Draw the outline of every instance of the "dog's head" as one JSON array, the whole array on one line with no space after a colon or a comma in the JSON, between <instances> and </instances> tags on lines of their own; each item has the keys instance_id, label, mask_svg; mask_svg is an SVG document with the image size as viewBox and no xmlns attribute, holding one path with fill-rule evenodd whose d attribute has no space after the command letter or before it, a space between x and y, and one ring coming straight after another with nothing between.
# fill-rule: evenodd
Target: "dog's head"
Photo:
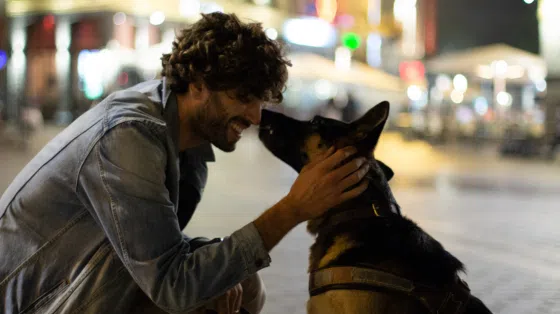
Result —
<instances>
[{"instance_id":1,"label":"dog's head","mask_svg":"<svg viewBox=\"0 0 560 314\"><path fill-rule=\"evenodd\" d=\"M387 182L395 175L388 166L374 157L374 151L389 114L389 102L382 102L371 109L360 118L351 123L347 123L318 116L309 121L302 121L296 120L279 113L263 110L260 125L259 137L269 151L278 158L289 165L298 172L307 164L315 160L323 152L334 146L338 149L348 146L355 146L359 152L350 158L366 157L370 165L370 169L366 177L370 181L367 191L355 201L374 205L376 216L400 215L400 209ZM315 233L320 222L315 227L308 225L308 230Z\"/></svg>"},{"instance_id":2,"label":"dog's head","mask_svg":"<svg viewBox=\"0 0 560 314\"><path fill-rule=\"evenodd\" d=\"M358 150L357 156L367 157L373 165L370 175L379 175L382 181L389 181L393 175L393 171L382 162L374 159L374 150L389 114L389 102L382 102L371 109L360 118L352 123L347 123L318 116L309 121L300 121L272 111L263 110L260 127L259 137L269 151L278 158L289 165L298 172L308 163L332 146L338 149L348 146L355 146Z\"/></svg>"}]
</instances>

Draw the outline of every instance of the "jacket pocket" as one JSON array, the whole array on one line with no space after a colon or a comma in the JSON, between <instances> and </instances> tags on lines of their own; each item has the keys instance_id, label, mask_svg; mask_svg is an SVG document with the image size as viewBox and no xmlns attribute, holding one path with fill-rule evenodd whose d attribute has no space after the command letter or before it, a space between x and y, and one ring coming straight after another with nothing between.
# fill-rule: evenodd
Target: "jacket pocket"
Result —
<instances>
[{"instance_id":1,"label":"jacket pocket","mask_svg":"<svg viewBox=\"0 0 560 314\"><path fill-rule=\"evenodd\" d=\"M20 314L28 314L35 313L39 310L50 301L60 294L69 284L67 280L63 280L63 281L57 284L41 295L33 302L30 305L20 312Z\"/></svg>"}]
</instances>

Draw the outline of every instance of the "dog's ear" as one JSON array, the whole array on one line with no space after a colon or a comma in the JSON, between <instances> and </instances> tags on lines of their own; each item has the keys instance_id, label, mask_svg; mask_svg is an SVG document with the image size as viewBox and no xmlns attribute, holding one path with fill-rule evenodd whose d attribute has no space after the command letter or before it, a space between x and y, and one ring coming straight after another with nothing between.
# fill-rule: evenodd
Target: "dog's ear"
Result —
<instances>
[{"instance_id":1,"label":"dog's ear","mask_svg":"<svg viewBox=\"0 0 560 314\"><path fill-rule=\"evenodd\" d=\"M394 174L393 170L391 168L381 161L376 159L376 161L379 165L384 174L385 177L387 181L390 181Z\"/></svg>"},{"instance_id":2,"label":"dog's ear","mask_svg":"<svg viewBox=\"0 0 560 314\"><path fill-rule=\"evenodd\" d=\"M353 122L352 125L354 129L353 136L355 143L367 149L372 151L376 146L389 114L389 110L390 106L388 101L384 101L375 106L371 109L359 119Z\"/></svg>"}]
</instances>

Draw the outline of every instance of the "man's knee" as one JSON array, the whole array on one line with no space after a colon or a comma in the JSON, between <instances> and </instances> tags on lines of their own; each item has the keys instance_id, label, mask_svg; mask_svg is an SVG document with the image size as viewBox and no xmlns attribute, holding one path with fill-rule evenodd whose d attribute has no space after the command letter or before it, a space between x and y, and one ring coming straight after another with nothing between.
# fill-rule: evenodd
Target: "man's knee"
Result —
<instances>
[{"instance_id":1,"label":"man's knee","mask_svg":"<svg viewBox=\"0 0 560 314\"><path fill-rule=\"evenodd\" d=\"M257 314L261 312L264 306L266 298L266 293L264 283L262 279L259 274L254 274L244 281L242 282L243 292L242 307L246 310L251 314Z\"/></svg>"}]
</instances>

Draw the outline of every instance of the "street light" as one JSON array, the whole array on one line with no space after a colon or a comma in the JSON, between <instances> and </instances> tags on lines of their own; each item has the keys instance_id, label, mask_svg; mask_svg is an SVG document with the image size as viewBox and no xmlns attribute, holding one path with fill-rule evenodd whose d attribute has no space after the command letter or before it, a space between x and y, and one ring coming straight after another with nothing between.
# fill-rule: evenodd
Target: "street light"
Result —
<instances>
[{"instance_id":1,"label":"street light","mask_svg":"<svg viewBox=\"0 0 560 314\"><path fill-rule=\"evenodd\" d=\"M164 13L160 11L155 11L157 12L153 12L150 17L150 23L153 25L161 25L165 20L165 15Z\"/></svg>"},{"instance_id":2,"label":"street light","mask_svg":"<svg viewBox=\"0 0 560 314\"><path fill-rule=\"evenodd\" d=\"M276 40L278 36L278 33L276 29L274 28L267 28L265 31L266 36L270 39L272 40Z\"/></svg>"},{"instance_id":3,"label":"street light","mask_svg":"<svg viewBox=\"0 0 560 314\"><path fill-rule=\"evenodd\" d=\"M504 91L502 91L497 94L496 99L498 103L499 104L503 106L511 106L512 102L512 95Z\"/></svg>"},{"instance_id":4,"label":"street light","mask_svg":"<svg viewBox=\"0 0 560 314\"><path fill-rule=\"evenodd\" d=\"M523 1L527 4L531 4L535 1L533 0L525 0Z\"/></svg>"},{"instance_id":5,"label":"street light","mask_svg":"<svg viewBox=\"0 0 560 314\"><path fill-rule=\"evenodd\" d=\"M352 52L349 48L340 46L335 51L335 64L336 68L343 70L348 70L351 68Z\"/></svg>"},{"instance_id":6,"label":"street light","mask_svg":"<svg viewBox=\"0 0 560 314\"><path fill-rule=\"evenodd\" d=\"M453 85L455 89L456 90L463 93L467 90L468 86L468 82L467 78L463 75L462 74L458 74L454 77L453 81Z\"/></svg>"},{"instance_id":7,"label":"street light","mask_svg":"<svg viewBox=\"0 0 560 314\"><path fill-rule=\"evenodd\" d=\"M453 102L457 104L458 104L462 103L464 99L464 95L461 91L454 89L451 93L450 97Z\"/></svg>"},{"instance_id":8,"label":"street light","mask_svg":"<svg viewBox=\"0 0 560 314\"><path fill-rule=\"evenodd\" d=\"M122 12L118 12L114 14L113 19L115 25L121 25L125 23L127 18L126 14Z\"/></svg>"},{"instance_id":9,"label":"street light","mask_svg":"<svg viewBox=\"0 0 560 314\"><path fill-rule=\"evenodd\" d=\"M438 89L442 91L448 91L450 88L451 90L452 83L451 78L448 76L444 74L440 74L436 77L436 81L435 83Z\"/></svg>"},{"instance_id":10,"label":"street light","mask_svg":"<svg viewBox=\"0 0 560 314\"><path fill-rule=\"evenodd\" d=\"M547 83L546 80L543 79L538 81L535 84L537 91L542 92L544 92L545 91L547 87Z\"/></svg>"},{"instance_id":11,"label":"street light","mask_svg":"<svg viewBox=\"0 0 560 314\"><path fill-rule=\"evenodd\" d=\"M411 101L418 101L421 99L422 95L422 91L419 86L413 85L411 85L407 90L407 95Z\"/></svg>"},{"instance_id":12,"label":"street light","mask_svg":"<svg viewBox=\"0 0 560 314\"><path fill-rule=\"evenodd\" d=\"M488 102L486 98L482 96L476 98L474 104L475 111L480 115L482 116L486 114L488 110L489 106Z\"/></svg>"}]
</instances>

